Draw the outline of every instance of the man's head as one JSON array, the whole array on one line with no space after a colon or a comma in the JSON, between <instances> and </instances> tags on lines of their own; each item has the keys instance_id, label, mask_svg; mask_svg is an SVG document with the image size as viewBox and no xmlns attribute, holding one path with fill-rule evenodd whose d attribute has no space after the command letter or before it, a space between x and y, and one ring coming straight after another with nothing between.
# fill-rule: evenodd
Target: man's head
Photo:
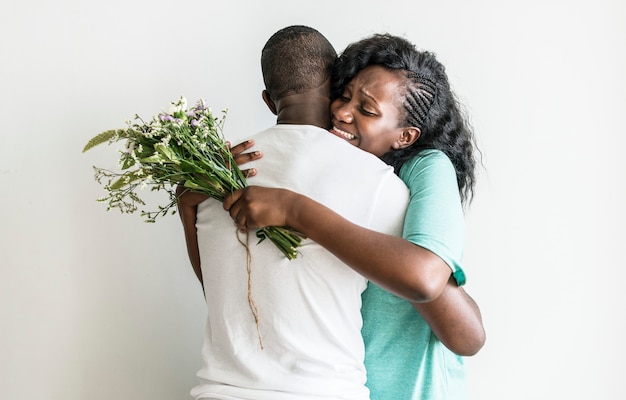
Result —
<instances>
[{"instance_id":1,"label":"man's head","mask_svg":"<svg viewBox=\"0 0 626 400\"><path fill-rule=\"evenodd\" d=\"M333 66L337 56L336 51L330 43L321 33L314 29L306 26L295 25L284 28L272 35L262 50L261 63L263 78L269 97L275 102L288 95L303 93L310 89L317 88L330 78Z\"/></svg>"}]
</instances>

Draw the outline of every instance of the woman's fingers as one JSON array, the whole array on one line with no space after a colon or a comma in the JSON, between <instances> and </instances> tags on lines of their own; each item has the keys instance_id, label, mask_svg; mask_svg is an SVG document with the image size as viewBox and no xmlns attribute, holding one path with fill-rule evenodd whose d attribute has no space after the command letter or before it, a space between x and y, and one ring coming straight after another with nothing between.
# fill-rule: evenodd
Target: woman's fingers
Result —
<instances>
[{"instance_id":1,"label":"woman's fingers","mask_svg":"<svg viewBox=\"0 0 626 400\"><path fill-rule=\"evenodd\" d=\"M256 169L252 168L248 169L245 169L241 170L241 171L246 178L248 178L256 175L257 171Z\"/></svg>"},{"instance_id":2,"label":"woman's fingers","mask_svg":"<svg viewBox=\"0 0 626 400\"><path fill-rule=\"evenodd\" d=\"M230 147L230 150L237 165L241 165L258 159L262 157L262 153L259 151L248 152L246 153L244 152L254 145L254 140L247 140L235 146ZM245 170L250 172L246 176L254 176L256 171L249 170Z\"/></svg>"},{"instance_id":3,"label":"woman's fingers","mask_svg":"<svg viewBox=\"0 0 626 400\"><path fill-rule=\"evenodd\" d=\"M229 214L240 231L245 232L247 231L246 227L247 221L246 214L243 210L244 205L240 200L245 189L240 189L226 196L223 203L223 207Z\"/></svg>"},{"instance_id":4,"label":"woman's fingers","mask_svg":"<svg viewBox=\"0 0 626 400\"><path fill-rule=\"evenodd\" d=\"M243 192L243 189L240 189L228 194L224 197L223 206L224 210L231 212L231 209L233 206L241 196Z\"/></svg>"},{"instance_id":5,"label":"woman's fingers","mask_svg":"<svg viewBox=\"0 0 626 400\"><path fill-rule=\"evenodd\" d=\"M243 153L238 155L234 155L234 159L237 165L241 165L261 158L263 154L259 151L255 151L253 152Z\"/></svg>"},{"instance_id":6,"label":"woman's fingers","mask_svg":"<svg viewBox=\"0 0 626 400\"><path fill-rule=\"evenodd\" d=\"M230 142L227 142L227 145L229 145L229 148L234 157L242 153L254 145L254 141L252 140L247 140L245 141L240 143L234 146L230 146Z\"/></svg>"}]
</instances>

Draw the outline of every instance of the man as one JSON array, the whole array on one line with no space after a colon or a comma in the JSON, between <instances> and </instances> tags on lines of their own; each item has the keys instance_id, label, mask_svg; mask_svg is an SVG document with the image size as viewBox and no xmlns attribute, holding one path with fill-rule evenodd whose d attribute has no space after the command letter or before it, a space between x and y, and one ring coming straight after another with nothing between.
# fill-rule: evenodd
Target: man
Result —
<instances>
[{"instance_id":1,"label":"man","mask_svg":"<svg viewBox=\"0 0 626 400\"><path fill-rule=\"evenodd\" d=\"M368 399L363 363L364 351L361 333L360 295L366 287L366 280L316 243L305 239L296 260L288 260L269 241L256 245L256 237L245 246L247 238L241 235L219 202L209 199L197 205L197 241L199 252L190 247L191 260L198 254L207 306L207 321L203 351L203 365L198 374L201 383L191 391L195 399ZM320 202L355 223L385 233L400 235L409 191L392 169L377 158L329 134L330 76L336 54L331 44L315 29L293 25L275 33L264 47L261 60L265 86L263 97L270 110L277 115L277 124L253 137L256 147L263 150L264 156L252 165L260 172L249 180L249 184L290 189ZM181 219L189 218L189 210L181 209Z\"/></svg>"}]
</instances>

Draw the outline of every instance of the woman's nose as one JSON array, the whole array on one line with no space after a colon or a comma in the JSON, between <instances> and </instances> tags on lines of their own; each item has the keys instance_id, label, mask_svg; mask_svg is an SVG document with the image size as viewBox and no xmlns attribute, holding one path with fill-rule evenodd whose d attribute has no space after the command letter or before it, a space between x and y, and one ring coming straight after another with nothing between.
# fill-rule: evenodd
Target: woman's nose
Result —
<instances>
[{"instance_id":1,"label":"woman's nose","mask_svg":"<svg viewBox=\"0 0 626 400\"><path fill-rule=\"evenodd\" d=\"M349 103L345 103L336 108L333 113L333 117L336 119L341 121L345 123L351 123L353 119L353 116Z\"/></svg>"}]
</instances>

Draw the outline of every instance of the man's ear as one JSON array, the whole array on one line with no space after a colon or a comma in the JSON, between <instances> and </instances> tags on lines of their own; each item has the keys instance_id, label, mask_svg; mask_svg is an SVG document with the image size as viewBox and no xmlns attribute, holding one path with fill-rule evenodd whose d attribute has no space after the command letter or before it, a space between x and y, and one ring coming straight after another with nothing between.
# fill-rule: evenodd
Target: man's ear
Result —
<instances>
[{"instance_id":1,"label":"man's ear","mask_svg":"<svg viewBox=\"0 0 626 400\"><path fill-rule=\"evenodd\" d=\"M402 149L407 147L411 145L417 141L421 134L421 129L414 127L408 127L403 129L397 143L397 149Z\"/></svg>"},{"instance_id":2,"label":"man's ear","mask_svg":"<svg viewBox=\"0 0 626 400\"><path fill-rule=\"evenodd\" d=\"M276 106L274 102L271 98L269 93L267 90L263 90L262 93L262 97L264 101L270 110L274 115L277 115L277 111Z\"/></svg>"}]
</instances>

